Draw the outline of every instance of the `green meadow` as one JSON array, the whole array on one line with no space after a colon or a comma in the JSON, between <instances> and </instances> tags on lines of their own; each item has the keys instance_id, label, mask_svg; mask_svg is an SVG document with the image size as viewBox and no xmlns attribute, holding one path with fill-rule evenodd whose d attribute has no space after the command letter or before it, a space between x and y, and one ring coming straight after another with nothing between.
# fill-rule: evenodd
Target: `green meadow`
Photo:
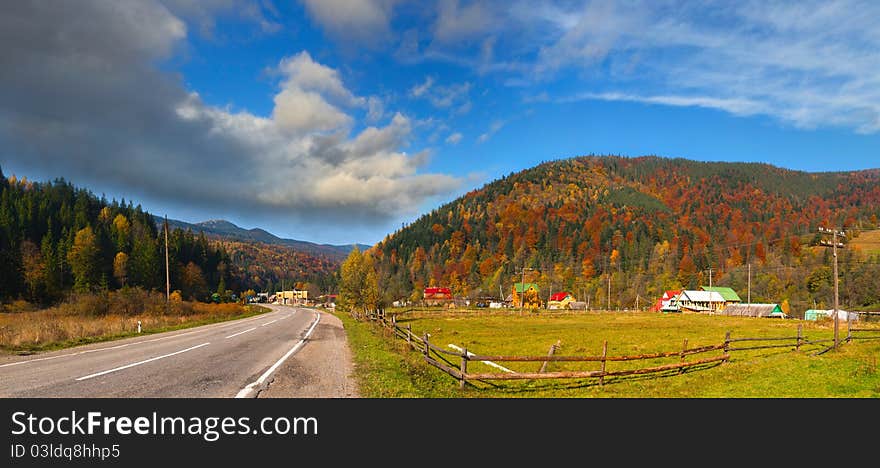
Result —
<instances>
[{"instance_id":1,"label":"green meadow","mask_svg":"<svg viewBox=\"0 0 880 468\"><path fill-rule=\"evenodd\" d=\"M842 344L839 349L821 353L825 348L819 344L753 350L731 351L729 362L708 364L685 370L633 376L606 377L602 386L597 378L474 382L462 391L454 378L427 364L419 352L409 350L404 341L396 338L375 322L357 322L344 313L338 313L345 323L363 396L406 398L728 398L880 398L880 373L877 368L880 340L856 340ZM681 350L686 339L688 348L722 344L728 331L732 339L752 337L796 337L799 324L807 340L827 340L833 338L833 321L827 320L815 322L802 320L636 312L599 312L413 311L394 310L399 327L410 327L418 336L428 333L431 344L453 351L452 344L479 355L546 355L551 345L560 342L556 355L599 356L607 341L607 356L628 356ZM669 358L607 363L608 371L649 367L679 362L678 356ZM545 371L599 370L599 362L550 362ZM501 362L496 363L517 372L537 372L541 362ZM854 323L854 328L872 328L877 332L857 332L855 336L880 336L880 323ZM767 341L731 342L731 348L794 342ZM502 372L471 360L469 372ZM689 361L723 354L720 350L685 357ZM840 322L840 339L847 337L847 324ZM452 367L458 367L459 357L447 356Z\"/></svg>"}]
</instances>

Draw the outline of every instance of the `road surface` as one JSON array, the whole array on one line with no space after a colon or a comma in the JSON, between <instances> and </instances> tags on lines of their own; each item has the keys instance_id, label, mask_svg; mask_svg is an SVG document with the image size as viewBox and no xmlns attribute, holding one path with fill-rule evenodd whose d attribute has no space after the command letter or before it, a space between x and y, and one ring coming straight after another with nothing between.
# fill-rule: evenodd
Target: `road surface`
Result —
<instances>
[{"instance_id":1,"label":"road surface","mask_svg":"<svg viewBox=\"0 0 880 468\"><path fill-rule=\"evenodd\" d=\"M268 305L273 311L257 316L182 330L84 346L28 356L0 356L0 397L256 397L271 383L276 372L282 371L289 378L296 378L285 365L289 359L307 346L308 340L322 320L333 317L315 310L275 305Z\"/></svg>"}]
</instances>

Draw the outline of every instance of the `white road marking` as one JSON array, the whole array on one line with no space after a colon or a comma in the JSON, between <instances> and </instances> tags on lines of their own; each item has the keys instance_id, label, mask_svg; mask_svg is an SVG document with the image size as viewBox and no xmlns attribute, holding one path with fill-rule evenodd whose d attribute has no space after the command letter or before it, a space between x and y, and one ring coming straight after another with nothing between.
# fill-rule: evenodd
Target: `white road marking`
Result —
<instances>
[{"instance_id":1,"label":"white road marking","mask_svg":"<svg viewBox=\"0 0 880 468\"><path fill-rule=\"evenodd\" d=\"M255 394L255 389L263 384L268 377L271 376L278 367L293 354L301 348L304 343L309 337L320 321L320 313L318 313L314 322L307 331L302 339L281 358L255 381L247 385L236 394L235 398L243 398L250 397L252 393Z\"/></svg>"},{"instance_id":2,"label":"white road marking","mask_svg":"<svg viewBox=\"0 0 880 468\"><path fill-rule=\"evenodd\" d=\"M269 325L278 321L277 319L275 320L273 320L269 322L263 324L260 326L265 326Z\"/></svg>"},{"instance_id":3,"label":"white road marking","mask_svg":"<svg viewBox=\"0 0 880 468\"><path fill-rule=\"evenodd\" d=\"M252 327L252 328L236 333L232 335L226 336L225 339L233 338L234 337L248 332L256 329L258 327Z\"/></svg>"},{"instance_id":4,"label":"white road marking","mask_svg":"<svg viewBox=\"0 0 880 468\"><path fill-rule=\"evenodd\" d=\"M114 372L126 369L154 361L186 352L211 344L208 342L182 350L133 363L123 366L103 371L85 376L75 379L76 381L80 381L89 379Z\"/></svg>"}]
</instances>

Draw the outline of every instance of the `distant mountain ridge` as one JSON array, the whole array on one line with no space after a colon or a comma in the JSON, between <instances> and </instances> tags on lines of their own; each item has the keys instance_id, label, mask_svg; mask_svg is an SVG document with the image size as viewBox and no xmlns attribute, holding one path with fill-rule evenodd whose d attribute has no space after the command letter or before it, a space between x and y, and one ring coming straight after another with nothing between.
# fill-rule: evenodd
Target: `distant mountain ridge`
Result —
<instances>
[{"instance_id":1,"label":"distant mountain ridge","mask_svg":"<svg viewBox=\"0 0 880 468\"><path fill-rule=\"evenodd\" d=\"M226 239L250 242L259 242L272 245L281 245L313 255L323 255L333 259L343 259L356 247L363 251L372 246L363 244L352 244L344 245L322 244L292 239L281 238L263 229L257 228L248 229L242 228L226 220L214 219L196 223L190 223L178 220L168 219L170 229L178 228L185 230L189 229L195 233L203 232L207 235L211 235ZM154 219L159 227L163 224L164 218L154 215Z\"/></svg>"}]
</instances>

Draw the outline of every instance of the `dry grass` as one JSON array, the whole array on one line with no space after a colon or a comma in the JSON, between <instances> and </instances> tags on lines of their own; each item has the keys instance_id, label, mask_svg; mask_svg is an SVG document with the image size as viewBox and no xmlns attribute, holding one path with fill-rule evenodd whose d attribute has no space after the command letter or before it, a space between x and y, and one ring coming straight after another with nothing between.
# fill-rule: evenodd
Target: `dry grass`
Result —
<instances>
[{"instance_id":1,"label":"dry grass","mask_svg":"<svg viewBox=\"0 0 880 468\"><path fill-rule=\"evenodd\" d=\"M74 296L64 303L47 309L36 310L30 305L21 301L5 305L0 315L0 349L11 352L24 353L53 349L135 335L140 320L142 333L153 333L227 320L258 312L239 304L212 304L185 302L173 302L166 306L163 294L132 290Z\"/></svg>"},{"instance_id":2,"label":"dry grass","mask_svg":"<svg viewBox=\"0 0 880 468\"><path fill-rule=\"evenodd\" d=\"M849 243L849 245L860 250L869 255L880 254L880 230L873 230L871 231L867 231L861 232L859 236L853 239Z\"/></svg>"}]
</instances>

